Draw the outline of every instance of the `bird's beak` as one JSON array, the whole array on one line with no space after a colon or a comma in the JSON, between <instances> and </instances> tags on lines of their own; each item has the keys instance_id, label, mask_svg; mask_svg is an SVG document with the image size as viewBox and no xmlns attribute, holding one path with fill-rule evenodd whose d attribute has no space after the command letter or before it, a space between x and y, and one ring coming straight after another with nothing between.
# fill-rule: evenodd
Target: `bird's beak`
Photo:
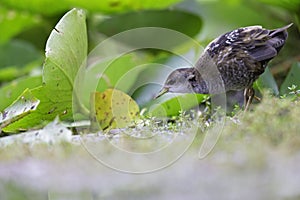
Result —
<instances>
[{"instance_id":1,"label":"bird's beak","mask_svg":"<svg viewBox=\"0 0 300 200\"><path fill-rule=\"evenodd\" d=\"M160 91L154 98L155 99L159 98L161 96L169 91L169 88L163 87Z\"/></svg>"}]
</instances>

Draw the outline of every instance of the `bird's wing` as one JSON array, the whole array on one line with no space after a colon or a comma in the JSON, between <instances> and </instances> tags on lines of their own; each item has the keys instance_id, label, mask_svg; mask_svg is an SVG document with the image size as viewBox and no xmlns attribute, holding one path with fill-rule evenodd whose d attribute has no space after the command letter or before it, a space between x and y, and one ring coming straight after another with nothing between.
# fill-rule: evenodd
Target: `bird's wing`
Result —
<instances>
[{"instance_id":1,"label":"bird's wing","mask_svg":"<svg viewBox=\"0 0 300 200\"><path fill-rule=\"evenodd\" d=\"M212 57L226 52L223 56L228 55L229 50L236 54L237 58L241 52L248 55L252 58L254 62L261 62L268 61L275 57L283 45L287 37L286 29L292 25L290 25L274 30L269 30L265 29L260 26L251 26L237 29L224 34L217 38L209 44L206 49Z\"/></svg>"},{"instance_id":2,"label":"bird's wing","mask_svg":"<svg viewBox=\"0 0 300 200\"><path fill-rule=\"evenodd\" d=\"M250 56L255 60L259 62L260 62L274 58L277 54L277 53L276 49L269 45L262 45L264 46L257 47L252 49L248 51Z\"/></svg>"}]
</instances>

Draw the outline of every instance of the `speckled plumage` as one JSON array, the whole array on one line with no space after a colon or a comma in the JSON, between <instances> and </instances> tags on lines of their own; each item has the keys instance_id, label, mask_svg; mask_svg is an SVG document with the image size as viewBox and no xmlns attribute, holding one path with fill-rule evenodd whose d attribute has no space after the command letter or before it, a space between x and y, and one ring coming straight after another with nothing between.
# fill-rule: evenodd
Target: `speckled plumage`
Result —
<instances>
[{"instance_id":1,"label":"speckled plumage","mask_svg":"<svg viewBox=\"0 0 300 200\"><path fill-rule=\"evenodd\" d=\"M207 46L194 67L188 68L182 68L174 70L168 77L165 83L163 90L158 96L159 96L167 92L190 93L192 92L206 94L212 94L221 93L232 90L239 90L252 88L253 83L264 71L269 61L275 57L283 46L288 36L287 29L293 24L290 24L284 27L272 30L265 29L260 26L251 26L237 29L224 34L215 39Z\"/></svg>"},{"instance_id":2,"label":"speckled plumage","mask_svg":"<svg viewBox=\"0 0 300 200\"><path fill-rule=\"evenodd\" d=\"M205 54L213 59L223 79L226 90L239 90L251 86L256 79L264 72L268 62L276 56L284 44L287 37L287 33L286 29L292 25L290 25L274 30L269 30L265 29L260 26L253 26L237 29L227 33L219 37L210 43L206 49ZM198 62L197 68L201 67L201 62Z\"/></svg>"}]
</instances>

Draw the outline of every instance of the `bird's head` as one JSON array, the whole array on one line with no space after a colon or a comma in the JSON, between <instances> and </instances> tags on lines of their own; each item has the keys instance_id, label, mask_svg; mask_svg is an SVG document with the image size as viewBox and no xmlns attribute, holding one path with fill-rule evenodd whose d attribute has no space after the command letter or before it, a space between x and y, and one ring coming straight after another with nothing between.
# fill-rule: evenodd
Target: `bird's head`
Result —
<instances>
[{"instance_id":1,"label":"bird's head","mask_svg":"<svg viewBox=\"0 0 300 200\"><path fill-rule=\"evenodd\" d=\"M179 68L170 73L165 82L163 87L160 91L156 96L155 98L157 98L168 92L175 93L192 93L194 92L193 83L196 83L197 81L197 77L195 68Z\"/></svg>"}]
</instances>

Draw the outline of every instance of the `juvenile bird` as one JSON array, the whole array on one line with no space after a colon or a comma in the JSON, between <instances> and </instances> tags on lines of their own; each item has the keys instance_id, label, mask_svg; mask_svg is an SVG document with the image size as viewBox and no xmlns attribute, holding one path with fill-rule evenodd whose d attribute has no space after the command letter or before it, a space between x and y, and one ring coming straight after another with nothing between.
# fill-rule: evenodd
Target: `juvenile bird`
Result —
<instances>
[{"instance_id":1,"label":"juvenile bird","mask_svg":"<svg viewBox=\"0 0 300 200\"><path fill-rule=\"evenodd\" d=\"M218 94L233 90L244 90L245 108L246 111L254 96L254 91L252 87L255 80L264 72L268 62L276 56L285 43L288 35L287 30L292 24L277 29L271 30L265 29L260 26L252 26L240 28L226 33L220 36L208 44L204 51L195 65L195 67L177 69L170 73L163 87L155 99L168 92L177 93L190 93L213 94Z\"/></svg>"}]
</instances>

